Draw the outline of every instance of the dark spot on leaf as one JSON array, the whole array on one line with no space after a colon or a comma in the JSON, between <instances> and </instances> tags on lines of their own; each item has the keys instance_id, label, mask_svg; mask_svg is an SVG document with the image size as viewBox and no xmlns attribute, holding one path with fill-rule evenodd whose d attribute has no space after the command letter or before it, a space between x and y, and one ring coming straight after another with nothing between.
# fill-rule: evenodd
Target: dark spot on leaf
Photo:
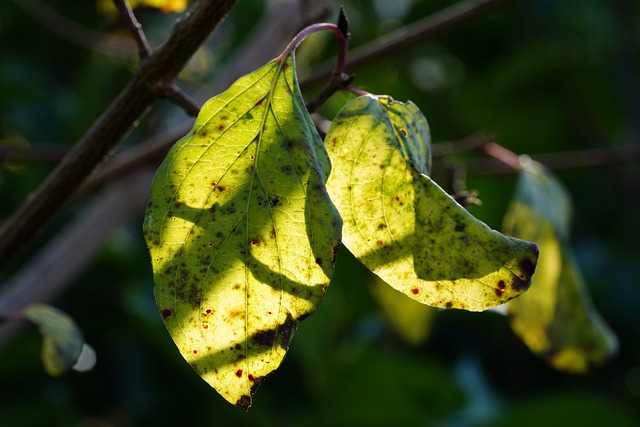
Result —
<instances>
[{"instance_id":1,"label":"dark spot on leaf","mask_svg":"<svg viewBox=\"0 0 640 427\"><path fill-rule=\"evenodd\" d=\"M262 242L257 238L255 238L251 240L251 245L256 246L260 244Z\"/></svg>"},{"instance_id":2,"label":"dark spot on leaf","mask_svg":"<svg viewBox=\"0 0 640 427\"><path fill-rule=\"evenodd\" d=\"M288 350L290 342L297 325L297 323L292 316L288 314L287 318L283 324L279 327L278 331L281 338L280 346L286 351Z\"/></svg>"},{"instance_id":3,"label":"dark spot on leaf","mask_svg":"<svg viewBox=\"0 0 640 427\"><path fill-rule=\"evenodd\" d=\"M275 341L276 335L276 331L271 329L269 330L264 330L256 332L253 336L252 339L256 344L261 345L267 347L271 347Z\"/></svg>"},{"instance_id":4,"label":"dark spot on leaf","mask_svg":"<svg viewBox=\"0 0 640 427\"><path fill-rule=\"evenodd\" d=\"M322 265L322 259L320 258L316 258L315 261L316 264L320 266Z\"/></svg>"},{"instance_id":5,"label":"dark spot on leaf","mask_svg":"<svg viewBox=\"0 0 640 427\"><path fill-rule=\"evenodd\" d=\"M414 288L411 289L411 293L414 295L420 294L418 293L420 292L419 289L414 287Z\"/></svg>"},{"instance_id":6,"label":"dark spot on leaf","mask_svg":"<svg viewBox=\"0 0 640 427\"><path fill-rule=\"evenodd\" d=\"M332 260L334 263L339 249L340 247L340 243L336 243L332 248Z\"/></svg>"},{"instance_id":7,"label":"dark spot on leaf","mask_svg":"<svg viewBox=\"0 0 640 427\"><path fill-rule=\"evenodd\" d=\"M269 198L269 202L271 206L276 206L280 205L279 195L272 195L274 196Z\"/></svg>"},{"instance_id":8,"label":"dark spot on leaf","mask_svg":"<svg viewBox=\"0 0 640 427\"><path fill-rule=\"evenodd\" d=\"M381 230L387 227L387 225L383 223L379 223L381 224L378 224L377 229L380 230Z\"/></svg>"},{"instance_id":9,"label":"dark spot on leaf","mask_svg":"<svg viewBox=\"0 0 640 427\"><path fill-rule=\"evenodd\" d=\"M198 350L197 349L193 349L192 352L194 355L197 354L198 354Z\"/></svg>"},{"instance_id":10,"label":"dark spot on leaf","mask_svg":"<svg viewBox=\"0 0 640 427\"><path fill-rule=\"evenodd\" d=\"M281 168L281 172L287 175L289 175L293 172L293 168L292 165L283 165Z\"/></svg>"},{"instance_id":11,"label":"dark spot on leaf","mask_svg":"<svg viewBox=\"0 0 640 427\"><path fill-rule=\"evenodd\" d=\"M337 139L335 136L332 140L332 145L335 146L337 145Z\"/></svg>"},{"instance_id":12,"label":"dark spot on leaf","mask_svg":"<svg viewBox=\"0 0 640 427\"><path fill-rule=\"evenodd\" d=\"M206 309L205 311L205 315L210 315L212 312L212 310L210 309Z\"/></svg>"},{"instance_id":13,"label":"dark spot on leaf","mask_svg":"<svg viewBox=\"0 0 640 427\"><path fill-rule=\"evenodd\" d=\"M264 103L264 98L260 100L255 104L257 106L262 105L263 101Z\"/></svg>"},{"instance_id":14,"label":"dark spot on leaf","mask_svg":"<svg viewBox=\"0 0 640 427\"><path fill-rule=\"evenodd\" d=\"M221 192L225 190L225 187L223 186L218 185L216 188L217 190Z\"/></svg>"},{"instance_id":15,"label":"dark spot on leaf","mask_svg":"<svg viewBox=\"0 0 640 427\"><path fill-rule=\"evenodd\" d=\"M221 124L216 128L220 131L224 130L224 126L225 125Z\"/></svg>"},{"instance_id":16,"label":"dark spot on leaf","mask_svg":"<svg viewBox=\"0 0 640 427\"><path fill-rule=\"evenodd\" d=\"M253 382L255 379L253 375L252 374L248 374L248 380L251 382Z\"/></svg>"},{"instance_id":17,"label":"dark spot on leaf","mask_svg":"<svg viewBox=\"0 0 640 427\"><path fill-rule=\"evenodd\" d=\"M205 323L203 323L202 326L203 329L208 329L209 327L209 325Z\"/></svg>"},{"instance_id":18,"label":"dark spot on leaf","mask_svg":"<svg viewBox=\"0 0 640 427\"><path fill-rule=\"evenodd\" d=\"M241 288L240 284L235 284L237 285L234 285L232 289L235 290L239 290Z\"/></svg>"},{"instance_id":19,"label":"dark spot on leaf","mask_svg":"<svg viewBox=\"0 0 640 427\"><path fill-rule=\"evenodd\" d=\"M238 369L235 373L235 374L238 378L242 377L243 371L242 369Z\"/></svg>"},{"instance_id":20,"label":"dark spot on leaf","mask_svg":"<svg viewBox=\"0 0 640 427\"><path fill-rule=\"evenodd\" d=\"M242 395L238 400L235 405L241 407L244 409L248 409L251 405L251 397L248 395Z\"/></svg>"},{"instance_id":21,"label":"dark spot on leaf","mask_svg":"<svg viewBox=\"0 0 640 427\"><path fill-rule=\"evenodd\" d=\"M379 246L382 246L383 245L383 241L379 240L377 242L376 240L376 244Z\"/></svg>"},{"instance_id":22,"label":"dark spot on leaf","mask_svg":"<svg viewBox=\"0 0 640 427\"><path fill-rule=\"evenodd\" d=\"M255 157L252 153L250 156L251 161L252 160L256 159L255 158Z\"/></svg>"},{"instance_id":23,"label":"dark spot on leaf","mask_svg":"<svg viewBox=\"0 0 640 427\"><path fill-rule=\"evenodd\" d=\"M527 281L523 280L519 277L518 276L514 276L513 282L512 284L512 288L517 291L523 291L527 290L530 286L531 282L531 280L527 280Z\"/></svg>"},{"instance_id":24,"label":"dark spot on leaf","mask_svg":"<svg viewBox=\"0 0 640 427\"><path fill-rule=\"evenodd\" d=\"M465 225L463 224L457 224L454 229L455 229L456 232L463 232L465 229Z\"/></svg>"},{"instance_id":25,"label":"dark spot on leaf","mask_svg":"<svg viewBox=\"0 0 640 427\"><path fill-rule=\"evenodd\" d=\"M452 308L453 305L451 301L449 301L445 303L445 307L448 308Z\"/></svg>"},{"instance_id":26,"label":"dark spot on leaf","mask_svg":"<svg viewBox=\"0 0 640 427\"><path fill-rule=\"evenodd\" d=\"M405 138L408 134L407 130L403 128L401 128L400 131Z\"/></svg>"},{"instance_id":27,"label":"dark spot on leaf","mask_svg":"<svg viewBox=\"0 0 640 427\"><path fill-rule=\"evenodd\" d=\"M506 287L506 285L504 281L502 280L500 280L497 285L500 290L504 290Z\"/></svg>"},{"instance_id":28,"label":"dark spot on leaf","mask_svg":"<svg viewBox=\"0 0 640 427\"><path fill-rule=\"evenodd\" d=\"M238 350L240 350L242 347L242 345L238 343L238 344L235 345L235 349Z\"/></svg>"},{"instance_id":29,"label":"dark spot on leaf","mask_svg":"<svg viewBox=\"0 0 640 427\"><path fill-rule=\"evenodd\" d=\"M167 319L169 317L173 314L173 310L168 308L161 310L161 314L163 318L163 319Z\"/></svg>"},{"instance_id":30,"label":"dark spot on leaf","mask_svg":"<svg viewBox=\"0 0 640 427\"><path fill-rule=\"evenodd\" d=\"M503 293L504 292L500 289L496 289L498 288L494 289L494 291L497 297L502 297Z\"/></svg>"}]
</instances>

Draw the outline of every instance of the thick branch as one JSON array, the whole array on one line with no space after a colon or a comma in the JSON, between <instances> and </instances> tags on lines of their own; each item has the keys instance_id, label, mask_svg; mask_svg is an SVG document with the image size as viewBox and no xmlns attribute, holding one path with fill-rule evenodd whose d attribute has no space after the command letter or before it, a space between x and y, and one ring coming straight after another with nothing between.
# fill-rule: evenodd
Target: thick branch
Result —
<instances>
[{"instance_id":1,"label":"thick branch","mask_svg":"<svg viewBox=\"0 0 640 427\"><path fill-rule=\"evenodd\" d=\"M128 133L136 122L151 105L157 97L156 90L174 79L192 55L205 40L218 23L222 21L236 0L202 0L196 4L192 12L177 22L171 35L165 44L151 55L141 66L132 80L50 175L12 217L5 222L0 230L0 265L4 265L15 252L33 238L36 233L59 211L68 199L94 168Z\"/></svg>"},{"instance_id":2,"label":"thick branch","mask_svg":"<svg viewBox=\"0 0 640 427\"><path fill-rule=\"evenodd\" d=\"M401 28L360 47L350 51L347 67L350 70L399 51L451 28L459 26L475 18L509 2L513 0L468 0L454 5L407 26ZM327 63L318 66L300 85L303 89L323 81L332 75L333 63Z\"/></svg>"}]
</instances>

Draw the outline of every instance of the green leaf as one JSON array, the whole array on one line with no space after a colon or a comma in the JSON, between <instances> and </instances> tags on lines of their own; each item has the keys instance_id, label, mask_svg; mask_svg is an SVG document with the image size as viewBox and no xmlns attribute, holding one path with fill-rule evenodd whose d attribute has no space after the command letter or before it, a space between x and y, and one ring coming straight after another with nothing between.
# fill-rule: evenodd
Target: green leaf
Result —
<instances>
[{"instance_id":1,"label":"green leaf","mask_svg":"<svg viewBox=\"0 0 640 427\"><path fill-rule=\"evenodd\" d=\"M617 339L593 306L581 273L568 242L571 212L570 200L566 191L550 172L537 163L528 160L522 162L523 166L515 198L505 216L503 229L506 233L533 241L539 245L541 252L533 288L524 296L509 303L508 310L511 327L532 351L543 358L556 369L576 373L583 373L593 366L601 363L617 350Z\"/></svg>"},{"instance_id":2,"label":"green leaf","mask_svg":"<svg viewBox=\"0 0 640 427\"><path fill-rule=\"evenodd\" d=\"M334 273L334 261L339 242L341 221L326 192L325 182L330 170L329 159L300 94L292 57L288 55L271 62L234 83L227 91L209 100L203 107L191 132L174 146L155 176L144 228L152 259L157 306L172 337L183 356L199 374L229 402L248 408L251 403L251 395L265 376L277 368L284 357L298 322L317 308Z\"/></svg>"},{"instance_id":3,"label":"green leaf","mask_svg":"<svg viewBox=\"0 0 640 427\"><path fill-rule=\"evenodd\" d=\"M385 319L389 325L405 343L413 346L417 346L425 342L429 335L431 330L432 320L439 310L434 308L420 303L395 290L376 277L371 286L371 291L374 298L380 307Z\"/></svg>"},{"instance_id":4,"label":"green leaf","mask_svg":"<svg viewBox=\"0 0 640 427\"><path fill-rule=\"evenodd\" d=\"M79 358L83 348L84 342L84 338L82 333L72 318L63 312L51 306L43 304L30 304L23 311L24 317L34 323L39 329L43 337L42 356L43 365L48 374L54 376L60 376L75 365Z\"/></svg>"},{"instance_id":5,"label":"green leaf","mask_svg":"<svg viewBox=\"0 0 640 427\"><path fill-rule=\"evenodd\" d=\"M401 103L364 95L347 104L335 118L325 140L333 165L327 188L344 221L343 242L364 265L394 288L423 303L438 307L479 311L501 304L519 295L528 289L537 258L537 247L531 243L507 237L490 229L458 204L422 171L428 170L420 153L420 135L428 135L428 130L420 129L420 120L412 119L420 112ZM407 135L397 129L400 118L413 126L406 126Z\"/></svg>"}]
</instances>

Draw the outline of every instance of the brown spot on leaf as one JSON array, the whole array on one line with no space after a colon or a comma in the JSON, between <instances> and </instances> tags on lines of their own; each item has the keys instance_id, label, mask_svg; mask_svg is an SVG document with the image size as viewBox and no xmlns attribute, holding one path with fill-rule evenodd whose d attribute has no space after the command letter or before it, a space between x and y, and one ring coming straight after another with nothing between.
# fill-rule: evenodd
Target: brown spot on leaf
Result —
<instances>
[{"instance_id":1,"label":"brown spot on leaf","mask_svg":"<svg viewBox=\"0 0 640 427\"><path fill-rule=\"evenodd\" d=\"M238 343L238 344L235 345L235 349L238 350L242 349L242 345Z\"/></svg>"},{"instance_id":2,"label":"brown spot on leaf","mask_svg":"<svg viewBox=\"0 0 640 427\"><path fill-rule=\"evenodd\" d=\"M381 224L378 224L377 229L380 230L381 230L387 227L387 225L383 223L379 223Z\"/></svg>"},{"instance_id":3,"label":"brown spot on leaf","mask_svg":"<svg viewBox=\"0 0 640 427\"><path fill-rule=\"evenodd\" d=\"M315 261L316 264L320 266L322 265L322 259L320 258L316 258Z\"/></svg>"},{"instance_id":4,"label":"brown spot on leaf","mask_svg":"<svg viewBox=\"0 0 640 427\"><path fill-rule=\"evenodd\" d=\"M453 305L451 301L449 301L445 303L445 307L448 308L452 308Z\"/></svg>"},{"instance_id":5,"label":"brown spot on leaf","mask_svg":"<svg viewBox=\"0 0 640 427\"><path fill-rule=\"evenodd\" d=\"M411 289L411 293L414 295L420 294L418 293L420 292L418 288L415 287Z\"/></svg>"},{"instance_id":6,"label":"brown spot on leaf","mask_svg":"<svg viewBox=\"0 0 640 427\"><path fill-rule=\"evenodd\" d=\"M198 354L198 350L197 349L193 349L192 352L194 355Z\"/></svg>"},{"instance_id":7,"label":"brown spot on leaf","mask_svg":"<svg viewBox=\"0 0 640 427\"><path fill-rule=\"evenodd\" d=\"M163 319L166 319L172 315L174 314L173 310L169 308L166 308L162 310L161 313Z\"/></svg>"},{"instance_id":8,"label":"brown spot on leaf","mask_svg":"<svg viewBox=\"0 0 640 427\"><path fill-rule=\"evenodd\" d=\"M378 240L377 242L376 240L376 244L379 246L383 246L383 242L382 240Z\"/></svg>"},{"instance_id":9,"label":"brown spot on leaf","mask_svg":"<svg viewBox=\"0 0 640 427\"><path fill-rule=\"evenodd\" d=\"M506 285L504 281L502 280L500 280L497 285L500 290L504 290L506 287Z\"/></svg>"},{"instance_id":10,"label":"brown spot on leaf","mask_svg":"<svg viewBox=\"0 0 640 427\"><path fill-rule=\"evenodd\" d=\"M242 369L238 369L235 373L235 374L238 378L242 377L243 371Z\"/></svg>"},{"instance_id":11,"label":"brown spot on leaf","mask_svg":"<svg viewBox=\"0 0 640 427\"><path fill-rule=\"evenodd\" d=\"M206 323L202 323L202 328L204 329L208 329L209 327L210 326Z\"/></svg>"},{"instance_id":12,"label":"brown spot on leaf","mask_svg":"<svg viewBox=\"0 0 640 427\"><path fill-rule=\"evenodd\" d=\"M500 289L496 289L498 288L494 289L494 291L497 297L502 297L503 293L504 292Z\"/></svg>"},{"instance_id":13,"label":"brown spot on leaf","mask_svg":"<svg viewBox=\"0 0 640 427\"><path fill-rule=\"evenodd\" d=\"M252 382L256 379L255 378L252 374L248 374L248 379L251 383Z\"/></svg>"},{"instance_id":14,"label":"brown spot on leaf","mask_svg":"<svg viewBox=\"0 0 640 427\"><path fill-rule=\"evenodd\" d=\"M244 409L248 409L251 405L252 401L250 396L248 395L242 395L238 400L235 405L241 407Z\"/></svg>"},{"instance_id":15,"label":"brown spot on leaf","mask_svg":"<svg viewBox=\"0 0 640 427\"><path fill-rule=\"evenodd\" d=\"M281 172L287 175L290 175L293 171L293 167L290 165L283 165L281 168Z\"/></svg>"}]
</instances>

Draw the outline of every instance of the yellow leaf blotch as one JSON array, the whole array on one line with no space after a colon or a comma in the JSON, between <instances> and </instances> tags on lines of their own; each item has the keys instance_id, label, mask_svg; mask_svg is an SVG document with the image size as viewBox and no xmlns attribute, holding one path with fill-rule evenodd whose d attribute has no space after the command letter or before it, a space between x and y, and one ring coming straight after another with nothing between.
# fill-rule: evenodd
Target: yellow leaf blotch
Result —
<instances>
[{"instance_id":1,"label":"yellow leaf blotch","mask_svg":"<svg viewBox=\"0 0 640 427\"><path fill-rule=\"evenodd\" d=\"M505 236L491 229L475 218L449 196L430 178L419 171L415 165L420 157L408 153L397 131L397 118L390 118L389 107L402 111L404 104L383 98L384 102L373 96L362 96L347 104L335 118L325 140L333 165L327 188L344 221L343 242L362 263L391 286L418 301L437 307L480 311L506 302L527 290L534 270L538 252L534 244Z\"/></svg>"},{"instance_id":2,"label":"yellow leaf blotch","mask_svg":"<svg viewBox=\"0 0 640 427\"><path fill-rule=\"evenodd\" d=\"M586 373L590 368L603 362L617 350L617 339L595 308L592 303L580 271L568 243L570 215L570 200L565 190L555 178L540 165L529 160L524 162L516 195L505 218L503 228L506 233L533 241L539 245L541 253L532 288L527 294L509 303L508 312L511 326L514 331L534 353L545 359L550 365L559 370L575 373Z\"/></svg>"},{"instance_id":3,"label":"yellow leaf blotch","mask_svg":"<svg viewBox=\"0 0 640 427\"><path fill-rule=\"evenodd\" d=\"M203 107L191 132L174 146L157 172L145 221L145 234L152 258L157 306L173 339L184 357L198 373L228 401L248 409L252 395L262 379L280 365L298 322L317 308L331 279L341 226L341 221L326 192L325 185L330 165L324 146L305 108L298 86L292 59L288 56L271 62L234 83L227 91L209 100Z\"/></svg>"}]
</instances>

